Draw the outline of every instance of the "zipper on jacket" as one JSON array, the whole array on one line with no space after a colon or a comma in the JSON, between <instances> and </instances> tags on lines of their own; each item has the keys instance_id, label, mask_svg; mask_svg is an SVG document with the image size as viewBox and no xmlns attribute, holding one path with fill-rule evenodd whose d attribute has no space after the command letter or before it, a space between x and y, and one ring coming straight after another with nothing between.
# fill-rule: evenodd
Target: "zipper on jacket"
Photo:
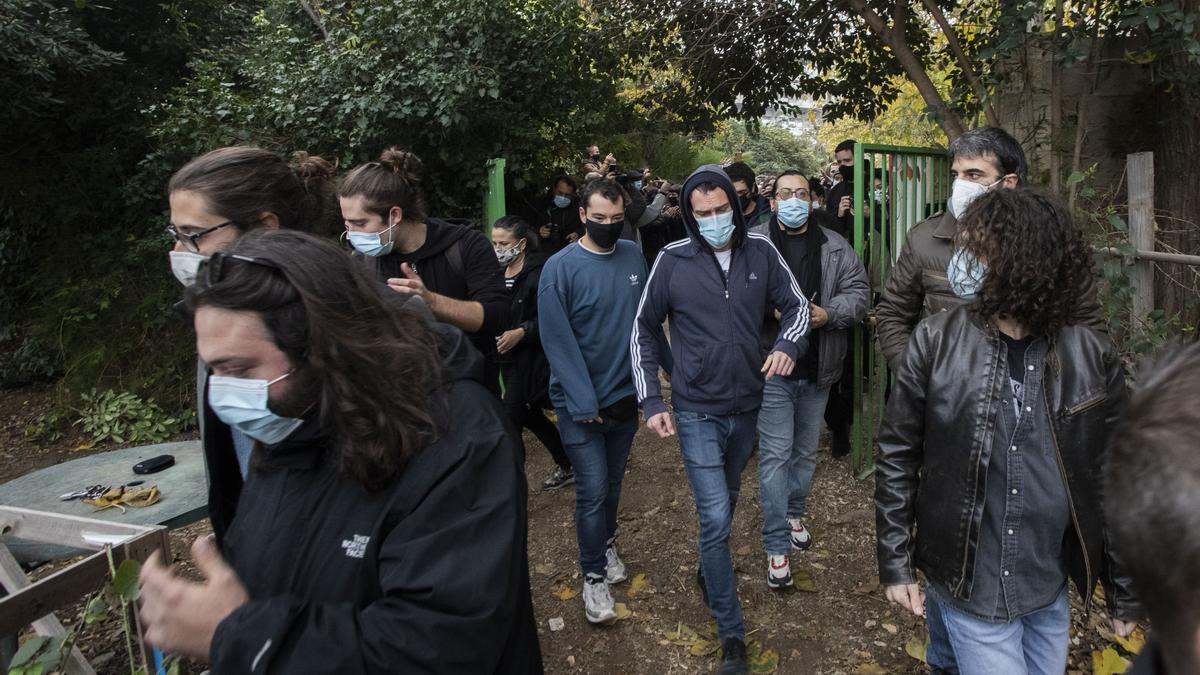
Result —
<instances>
[{"instance_id":1,"label":"zipper on jacket","mask_svg":"<svg viewBox=\"0 0 1200 675\"><path fill-rule=\"evenodd\" d=\"M1043 405L1047 416L1049 435L1054 446L1056 462L1059 468L1061 477L1068 496L1068 504L1073 525L1080 545L1085 567L1085 572L1088 584L1087 595L1084 599L1085 614L1089 612L1095 583L1092 573L1089 556L1077 515L1069 481L1054 428L1053 419L1050 414L1049 403L1046 397L1045 386L1045 380L1043 380Z\"/></svg>"}]
</instances>

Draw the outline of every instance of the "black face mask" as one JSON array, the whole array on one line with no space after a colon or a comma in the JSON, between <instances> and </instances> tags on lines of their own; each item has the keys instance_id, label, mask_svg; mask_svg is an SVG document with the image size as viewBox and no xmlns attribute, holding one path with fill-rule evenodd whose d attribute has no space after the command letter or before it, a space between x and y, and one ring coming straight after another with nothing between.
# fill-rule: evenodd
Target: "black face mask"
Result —
<instances>
[{"instance_id":1,"label":"black face mask","mask_svg":"<svg viewBox=\"0 0 1200 675\"><path fill-rule=\"evenodd\" d=\"M852 182L854 177L854 165L840 165L838 168L839 173L844 181L848 182Z\"/></svg>"},{"instance_id":2,"label":"black face mask","mask_svg":"<svg viewBox=\"0 0 1200 675\"><path fill-rule=\"evenodd\" d=\"M588 220L584 220L586 235L599 247L605 249L611 249L616 243L624 227L624 221L605 224L598 223Z\"/></svg>"}]
</instances>

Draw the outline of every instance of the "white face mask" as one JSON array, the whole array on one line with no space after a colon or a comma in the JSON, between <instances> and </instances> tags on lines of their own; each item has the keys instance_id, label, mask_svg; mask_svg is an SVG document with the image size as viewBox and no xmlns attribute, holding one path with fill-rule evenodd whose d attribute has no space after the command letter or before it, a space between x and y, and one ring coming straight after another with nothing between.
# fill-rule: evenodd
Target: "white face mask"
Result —
<instances>
[{"instance_id":1,"label":"white face mask","mask_svg":"<svg viewBox=\"0 0 1200 675\"><path fill-rule=\"evenodd\" d=\"M522 248L520 244L519 244L507 249L497 248L499 247L494 248L495 253L500 264L504 266L507 266L513 262L522 252Z\"/></svg>"},{"instance_id":2,"label":"white face mask","mask_svg":"<svg viewBox=\"0 0 1200 675\"><path fill-rule=\"evenodd\" d=\"M220 420L254 439L266 444L275 444L285 439L304 423L303 419L282 417L268 408L269 386L287 377L290 372L273 380L247 379L213 375L208 378L208 404Z\"/></svg>"},{"instance_id":3,"label":"white face mask","mask_svg":"<svg viewBox=\"0 0 1200 675\"><path fill-rule=\"evenodd\" d=\"M947 207L951 215L956 218L960 217L974 200L1004 180L1005 176L988 185L983 185L963 179L954 179L952 186L952 193L947 202Z\"/></svg>"},{"instance_id":4,"label":"white face mask","mask_svg":"<svg viewBox=\"0 0 1200 675\"><path fill-rule=\"evenodd\" d=\"M199 264L209 258L193 252L184 252L170 251L169 256L172 272L179 282L186 287L193 285L198 274Z\"/></svg>"}]
</instances>

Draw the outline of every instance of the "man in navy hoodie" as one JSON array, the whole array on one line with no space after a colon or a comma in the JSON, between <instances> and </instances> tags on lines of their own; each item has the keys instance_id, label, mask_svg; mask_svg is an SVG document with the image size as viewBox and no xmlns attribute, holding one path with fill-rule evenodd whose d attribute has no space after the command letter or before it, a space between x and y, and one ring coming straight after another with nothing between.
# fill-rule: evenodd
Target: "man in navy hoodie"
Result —
<instances>
[{"instance_id":1,"label":"man in navy hoodie","mask_svg":"<svg viewBox=\"0 0 1200 675\"><path fill-rule=\"evenodd\" d=\"M697 577L717 626L723 649L722 674L747 673L744 625L728 541L742 473L752 453L764 378L790 375L797 358L806 351L810 308L790 270L766 235L748 232L732 181L719 165L704 165L686 179L680 196L681 212L689 237L663 247L648 279L631 339L634 384L649 428L664 438L674 434L675 427L661 392L657 373L666 356L661 345L663 319L670 317L672 398L686 472L695 497L700 523L700 569ZM762 318L769 308L781 309L781 331L766 362L762 364L759 343Z\"/></svg>"}]
</instances>

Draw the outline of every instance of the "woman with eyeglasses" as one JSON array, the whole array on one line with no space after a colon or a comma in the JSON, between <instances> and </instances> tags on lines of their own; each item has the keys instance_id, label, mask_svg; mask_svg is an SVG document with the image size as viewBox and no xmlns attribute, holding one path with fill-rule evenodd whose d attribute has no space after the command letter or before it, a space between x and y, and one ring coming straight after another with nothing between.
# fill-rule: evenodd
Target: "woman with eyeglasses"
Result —
<instances>
[{"instance_id":1,"label":"woman with eyeglasses","mask_svg":"<svg viewBox=\"0 0 1200 675\"><path fill-rule=\"evenodd\" d=\"M554 472L542 484L543 491L553 491L575 482L573 472L556 427L544 413L550 406L548 391L550 370L541 342L538 326L538 286L545 256L536 250L538 240L525 220L518 216L506 216L493 223L492 238L497 259L505 268L505 280L511 294L509 328L495 338L497 356L504 384L503 401L507 413L517 429L529 429L549 451L556 466ZM523 440L518 436L525 456Z\"/></svg>"},{"instance_id":2,"label":"woman with eyeglasses","mask_svg":"<svg viewBox=\"0 0 1200 675\"><path fill-rule=\"evenodd\" d=\"M333 165L324 159L301 152L294 154L290 162L270 151L248 146L233 146L213 150L188 162L171 177L167 188L171 219L166 231L173 241L169 256L172 273L185 287L193 284L201 264L213 254L233 246L246 232L263 229L315 232L323 229L324 215L331 202ZM208 367L198 359L197 378L197 416L209 482L209 511L213 529L219 543L232 522L255 441L220 421L207 405Z\"/></svg>"}]
</instances>

